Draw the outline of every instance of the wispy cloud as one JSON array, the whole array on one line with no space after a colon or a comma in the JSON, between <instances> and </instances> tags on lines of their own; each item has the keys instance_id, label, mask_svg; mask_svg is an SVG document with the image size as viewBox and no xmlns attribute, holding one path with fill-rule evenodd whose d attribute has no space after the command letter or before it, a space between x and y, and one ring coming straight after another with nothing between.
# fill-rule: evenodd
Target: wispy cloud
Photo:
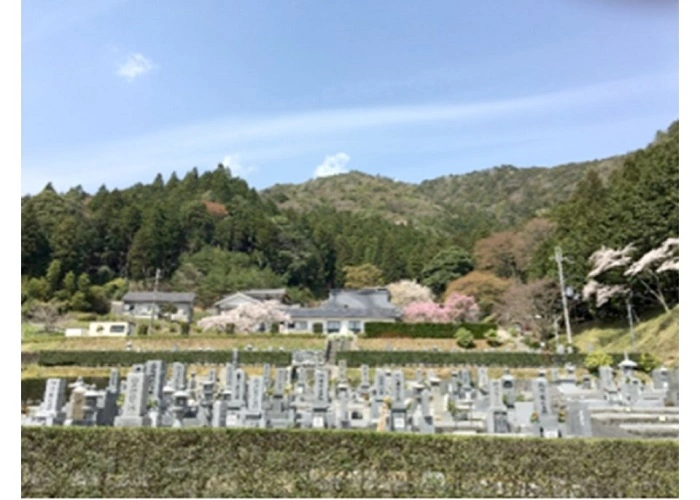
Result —
<instances>
[{"instance_id":1,"label":"wispy cloud","mask_svg":"<svg viewBox=\"0 0 700 500\"><path fill-rule=\"evenodd\" d=\"M100 165L99 177L93 184L123 184L128 179L146 179L160 171L214 165L221 161L221 151L236 151L248 161L260 166L266 162L325 154L331 149L345 152L353 139L357 145L376 142L383 132L391 132L386 139L422 136L423 130L441 127L448 131L470 128L470 133L485 132L487 124L496 126L511 120L528 124L524 132L569 120L573 113L596 106L607 106L631 102L664 92L676 92L678 75L660 75L598 84L550 93L517 97L491 101L317 110L279 116L258 116L217 119L165 129L135 137L98 144L85 144L72 150L58 151L29 152L23 156L23 192L37 192L51 179L59 190L82 182L87 187L86 179L96 176L94 165ZM240 165L240 157L231 154L230 163L232 167ZM421 147L413 140L411 146ZM492 134L502 133L493 129Z\"/></svg>"},{"instance_id":2,"label":"wispy cloud","mask_svg":"<svg viewBox=\"0 0 700 500\"><path fill-rule=\"evenodd\" d=\"M226 155L221 163L224 167L228 168L233 176L241 177L241 178L255 171L257 169L252 166L244 166L241 162L241 154L234 154L232 155Z\"/></svg>"},{"instance_id":3,"label":"wispy cloud","mask_svg":"<svg viewBox=\"0 0 700 500\"><path fill-rule=\"evenodd\" d=\"M351 158L345 153L341 152L334 155L326 156L323 162L317 166L314 172L314 178L331 176L347 172L347 164Z\"/></svg>"},{"instance_id":4,"label":"wispy cloud","mask_svg":"<svg viewBox=\"0 0 700 500\"><path fill-rule=\"evenodd\" d=\"M119 65L116 75L123 77L129 81L132 81L136 78L150 71L154 68L154 64L140 52L129 55L126 61Z\"/></svg>"}]
</instances>

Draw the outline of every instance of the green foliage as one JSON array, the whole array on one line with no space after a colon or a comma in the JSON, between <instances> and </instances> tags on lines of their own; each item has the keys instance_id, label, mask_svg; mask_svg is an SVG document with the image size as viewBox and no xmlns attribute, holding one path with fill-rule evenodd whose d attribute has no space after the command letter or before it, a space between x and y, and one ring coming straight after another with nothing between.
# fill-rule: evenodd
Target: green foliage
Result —
<instances>
[{"instance_id":1,"label":"green foliage","mask_svg":"<svg viewBox=\"0 0 700 500\"><path fill-rule=\"evenodd\" d=\"M465 275L474 269L473 261L468 252L456 246L452 246L436 254L425 267L422 272L422 283L430 288L436 296L442 295L449 283Z\"/></svg>"},{"instance_id":2,"label":"green foliage","mask_svg":"<svg viewBox=\"0 0 700 500\"><path fill-rule=\"evenodd\" d=\"M602 366L613 366L613 359L611 355L607 353L600 351L595 351L588 354L585 358L584 362L584 366L592 373L597 373L599 368Z\"/></svg>"},{"instance_id":3,"label":"green foliage","mask_svg":"<svg viewBox=\"0 0 700 500\"><path fill-rule=\"evenodd\" d=\"M144 336L148 335L149 327L147 324L143 323L139 323L137 326L136 330L136 334L140 336Z\"/></svg>"},{"instance_id":4,"label":"green foliage","mask_svg":"<svg viewBox=\"0 0 700 500\"><path fill-rule=\"evenodd\" d=\"M263 497L446 497L453 498L476 497L679 497L679 446L677 441L605 440L568 439L558 440L412 435L355 431L268 430L260 429L178 429L124 428L22 427L21 434L21 497L110 497L116 495L134 498L166 497L173 498L216 497L220 498ZM644 460L623 460L619 457L644 457ZM537 471L523 480L524 471Z\"/></svg>"},{"instance_id":5,"label":"green foliage","mask_svg":"<svg viewBox=\"0 0 700 500\"><path fill-rule=\"evenodd\" d=\"M492 352L482 351L460 352L428 351L396 351L359 350L355 351L342 351L337 354L337 360L346 359L349 366L356 367L366 364L371 366L424 364L429 365L468 365L505 366L513 368L527 367L560 366L570 363L578 366L583 364L586 358L584 354L580 353L558 355L550 353L516 352ZM614 363L618 363L624 359L624 353L615 353L611 355ZM637 361L640 355L630 355L630 359Z\"/></svg>"},{"instance_id":6,"label":"green foliage","mask_svg":"<svg viewBox=\"0 0 700 500\"><path fill-rule=\"evenodd\" d=\"M474 339L482 339L488 331L498 327L493 323L462 323L458 324L430 323L399 323L369 322L365 324L365 333L367 338L453 338L455 333L455 328L465 329L473 334Z\"/></svg>"},{"instance_id":7,"label":"green foliage","mask_svg":"<svg viewBox=\"0 0 700 500\"><path fill-rule=\"evenodd\" d=\"M454 335L458 346L464 349L471 349L475 347L474 337L473 333L468 330L464 328L459 328Z\"/></svg>"},{"instance_id":8,"label":"green foliage","mask_svg":"<svg viewBox=\"0 0 700 500\"><path fill-rule=\"evenodd\" d=\"M638 365L638 369L646 373L650 373L656 368L661 365L660 360L650 353L645 352L639 356Z\"/></svg>"},{"instance_id":9,"label":"green foliage","mask_svg":"<svg viewBox=\"0 0 700 500\"><path fill-rule=\"evenodd\" d=\"M67 366L71 365L80 366L128 366L141 363L154 359L162 360L168 363L174 362L208 364L224 364L230 361L231 355L231 350L195 351L90 351L52 351L46 350L39 353L38 364L42 366ZM240 351L239 360L241 364L258 364L269 363L276 366L286 366L291 364L291 353L279 351Z\"/></svg>"},{"instance_id":10,"label":"green foliage","mask_svg":"<svg viewBox=\"0 0 700 500\"><path fill-rule=\"evenodd\" d=\"M344 281L345 288L358 289L380 286L384 284L384 279L381 270L373 264L365 263L358 266L344 266L343 271L345 276Z\"/></svg>"},{"instance_id":11,"label":"green foliage","mask_svg":"<svg viewBox=\"0 0 700 500\"><path fill-rule=\"evenodd\" d=\"M190 324L185 322L182 322L179 324L180 328L180 334L184 336L188 336L190 332Z\"/></svg>"},{"instance_id":12,"label":"green foliage","mask_svg":"<svg viewBox=\"0 0 700 500\"><path fill-rule=\"evenodd\" d=\"M489 346L493 347L497 347L501 345L501 340L499 339L497 331L494 329L490 329L485 335L485 337Z\"/></svg>"},{"instance_id":13,"label":"green foliage","mask_svg":"<svg viewBox=\"0 0 700 500\"><path fill-rule=\"evenodd\" d=\"M323 325L322 323L314 323L312 327L312 330L314 334L322 334L324 330Z\"/></svg>"}]
</instances>

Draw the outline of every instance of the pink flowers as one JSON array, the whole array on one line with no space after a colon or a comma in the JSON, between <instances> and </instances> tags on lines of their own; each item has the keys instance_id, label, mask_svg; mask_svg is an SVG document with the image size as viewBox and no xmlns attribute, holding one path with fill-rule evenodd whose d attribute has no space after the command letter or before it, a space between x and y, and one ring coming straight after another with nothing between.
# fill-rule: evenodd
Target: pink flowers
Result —
<instances>
[{"instance_id":1,"label":"pink flowers","mask_svg":"<svg viewBox=\"0 0 700 500\"><path fill-rule=\"evenodd\" d=\"M474 298L460 294L454 292L447 300L444 305L438 304L432 301L414 302L408 305L404 309L403 321L410 323L455 323L469 321L478 321L480 310Z\"/></svg>"},{"instance_id":2,"label":"pink flowers","mask_svg":"<svg viewBox=\"0 0 700 500\"><path fill-rule=\"evenodd\" d=\"M290 315L281 310L279 302L275 301L268 301L259 303L246 303L238 306L217 316L210 316L199 321L198 325L206 331L212 329L220 331L225 331L228 325L233 325L236 332L243 333L251 333L260 331L262 329L269 330L272 324L285 323L291 321Z\"/></svg>"}]
</instances>

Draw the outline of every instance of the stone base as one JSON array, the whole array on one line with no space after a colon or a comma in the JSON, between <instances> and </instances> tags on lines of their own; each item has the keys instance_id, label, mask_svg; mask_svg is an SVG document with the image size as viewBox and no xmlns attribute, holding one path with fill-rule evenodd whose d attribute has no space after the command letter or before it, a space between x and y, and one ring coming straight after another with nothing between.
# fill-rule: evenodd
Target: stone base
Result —
<instances>
[{"instance_id":1,"label":"stone base","mask_svg":"<svg viewBox=\"0 0 700 500\"><path fill-rule=\"evenodd\" d=\"M149 416L117 416L114 421L114 427L151 427L151 420Z\"/></svg>"}]
</instances>

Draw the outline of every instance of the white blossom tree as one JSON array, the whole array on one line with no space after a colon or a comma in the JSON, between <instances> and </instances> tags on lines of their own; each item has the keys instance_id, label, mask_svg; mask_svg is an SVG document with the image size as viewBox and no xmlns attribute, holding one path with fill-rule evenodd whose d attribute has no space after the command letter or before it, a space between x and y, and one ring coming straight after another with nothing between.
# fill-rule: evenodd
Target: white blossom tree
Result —
<instances>
[{"instance_id":1,"label":"white blossom tree","mask_svg":"<svg viewBox=\"0 0 700 500\"><path fill-rule=\"evenodd\" d=\"M661 280L663 273L678 272L679 268L679 240L675 238L669 238L658 247L648 252L636 261L632 262L632 255L635 249L631 244L622 249L611 249L604 247L592 254L589 260L593 268L587 277L589 281L584 286L582 295L586 300L595 297L598 308L616 296L625 296L628 301L633 286L640 283L645 290L657 299L667 313L669 309L662 291ZM603 284L598 280L606 272L616 268L624 269L622 276L624 283Z\"/></svg>"},{"instance_id":2,"label":"white blossom tree","mask_svg":"<svg viewBox=\"0 0 700 500\"><path fill-rule=\"evenodd\" d=\"M197 324L205 331L209 330L226 331L228 326L233 326L236 332L245 333L252 333L260 331L262 329L269 330L271 325L289 322L291 321L290 315L281 309L281 304L277 301L266 301L258 303L246 303L238 306L219 315L207 317L200 320Z\"/></svg>"},{"instance_id":3,"label":"white blossom tree","mask_svg":"<svg viewBox=\"0 0 700 500\"><path fill-rule=\"evenodd\" d=\"M391 298L391 302L395 305L402 308L416 302L423 303L432 302L434 298L431 290L427 287L419 284L414 280L403 280L387 285Z\"/></svg>"}]
</instances>

